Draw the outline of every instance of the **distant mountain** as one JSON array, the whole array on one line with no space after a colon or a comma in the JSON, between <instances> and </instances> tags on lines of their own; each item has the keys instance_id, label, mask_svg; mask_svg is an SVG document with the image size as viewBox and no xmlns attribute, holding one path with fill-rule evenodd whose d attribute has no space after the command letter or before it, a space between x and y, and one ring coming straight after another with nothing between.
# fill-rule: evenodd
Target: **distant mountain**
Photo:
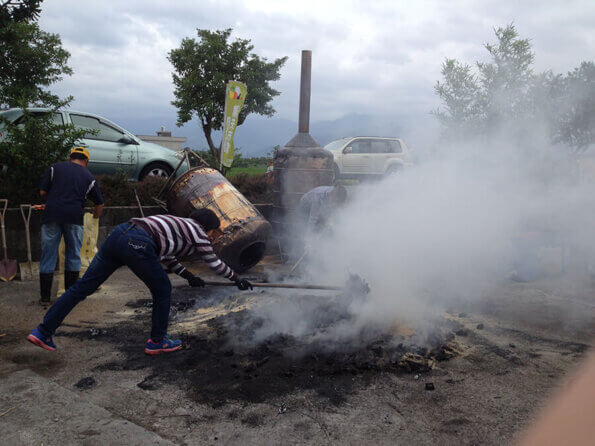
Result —
<instances>
[{"instance_id":1,"label":"distant mountain","mask_svg":"<svg viewBox=\"0 0 595 446\"><path fill-rule=\"evenodd\" d=\"M415 136L414 128L418 128L426 122L430 123L428 117L394 116L393 117L353 114L349 114L337 119L311 123L310 132L313 137L319 144L324 145L335 139L348 136L398 136L406 138ZM258 156L264 156L277 145L284 146L297 132L297 122L275 117L269 119L249 116L245 123L237 128L234 142L245 157ZM176 127L174 117L157 117L146 119L125 118L118 120L114 116L114 121L136 134L155 134L162 126L171 131L173 136L182 136L187 138L187 145L192 148L201 150L206 148L207 144L202 131L195 121L191 122L180 128ZM213 137L214 141L220 141L221 132L214 132Z\"/></svg>"}]
</instances>

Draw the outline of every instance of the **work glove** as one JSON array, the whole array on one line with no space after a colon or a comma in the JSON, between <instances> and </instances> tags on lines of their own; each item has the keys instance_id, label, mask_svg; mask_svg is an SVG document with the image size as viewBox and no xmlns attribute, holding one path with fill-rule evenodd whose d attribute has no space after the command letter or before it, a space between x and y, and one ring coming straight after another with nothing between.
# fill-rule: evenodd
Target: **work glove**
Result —
<instances>
[{"instance_id":1,"label":"work glove","mask_svg":"<svg viewBox=\"0 0 595 446\"><path fill-rule=\"evenodd\" d=\"M194 275L187 270L182 273L182 277L186 279L191 287L203 287L205 286L205 282L199 277Z\"/></svg>"},{"instance_id":2,"label":"work glove","mask_svg":"<svg viewBox=\"0 0 595 446\"><path fill-rule=\"evenodd\" d=\"M238 289L243 291L248 289L253 290L253 286L252 285L248 280L244 279L239 279L235 282Z\"/></svg>"},{"instance_id":3,"label":"work glove","mask_svg":"<svg viewBox=\"0 0 595 446\"><path fill-rule=\"evenodd\" d=\"M196 276L192 276L189 280L188 278L188 282L191 287L204 287L205 285L205 283L200 277Z\"/></svg>"}]
</instances>

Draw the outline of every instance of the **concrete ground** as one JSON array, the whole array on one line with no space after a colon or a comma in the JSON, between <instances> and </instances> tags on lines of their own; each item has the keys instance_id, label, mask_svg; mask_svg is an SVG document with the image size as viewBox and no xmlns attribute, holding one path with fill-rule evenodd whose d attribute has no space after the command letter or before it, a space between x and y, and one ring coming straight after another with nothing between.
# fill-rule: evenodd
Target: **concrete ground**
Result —
<instances>
[{"instance_id":1,"label":"concrete ground","mask_svg":"<svg viewBox=\"0 0 595 446\"><path fill-rule=\"evenodd\" d=\"M453 328L454 337L448 343L454 356L436 359L431 370L405 370L385 361L367 362L352 356L329 356L287 357L270 343L245 353L231 347L225 338L231 326L255 304L273 295L257 289L242 294L230 287L197 291L181 286L186 282L171 275L174 290L171 332L185 340L185 349L167 356L145 357L143 349L150 323L147 289L126 269L121 269L99 290L74 310L54 338L59 348L53 354L30 344L24 339L45 313L37 303L38 284L33 282L0 283L0 430L3 444L43 445L98 444L501 444L510 442L567 374L585 355L595 332L595 305L592 287L576 286L577 278L566 277L529 284L507 283L479 304L462 302L444 315ZM426 383L432 383L435 390L426 390Z\"/></svg>"}]
</instances>

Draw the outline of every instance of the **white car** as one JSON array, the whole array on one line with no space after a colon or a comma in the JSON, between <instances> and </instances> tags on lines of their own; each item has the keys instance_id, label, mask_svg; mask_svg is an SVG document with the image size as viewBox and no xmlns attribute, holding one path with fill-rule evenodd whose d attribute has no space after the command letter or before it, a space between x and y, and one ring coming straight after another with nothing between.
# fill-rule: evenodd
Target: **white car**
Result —
<instances>
[{"instance_id":1,"label":"white car","mask_svg":"<svg viewBox=\"0 0 595 446\"><path fill-rule=\"evenodd\" d=\"M411 157L408 147L402 139L390 137L349 137L330 142L324 148L333 154L334 162L335 178L362 178L392 174L411 164Z\"/></svg>"}]
</instances>

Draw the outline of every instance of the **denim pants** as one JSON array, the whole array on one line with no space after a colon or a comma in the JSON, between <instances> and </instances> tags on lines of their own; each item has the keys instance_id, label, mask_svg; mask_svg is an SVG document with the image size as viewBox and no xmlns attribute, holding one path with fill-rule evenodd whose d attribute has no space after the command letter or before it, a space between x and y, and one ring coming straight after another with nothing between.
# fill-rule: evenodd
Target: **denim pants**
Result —
<instances>
[{"instance_id":1,"label":"denim pants","mask_svg":"<svg viewBox=\"0 0 595 446\"><path fill-rule=\"evenodd\" d=\"M65 244L65 271L80 271L81 267L80 251L83 239L83 226L72 224L63 224L52 222L42 224L41 229L41 245L42 249L40 261L40 274L52 274L55 270L61 236L64 236Z\"/></svg>"},{"instance_id":2,"label":"denim pants","mask_svg":"<svg viewBox=\"0 0 595 446\"><path fill-rule=\"evenodd\" d=\"M167 333L171 299L171 284L168 277L160 263L156 250L156 246L150 235L141 228L130 223L123 223L115 228L101 245L98 251L83 277L70 287L55 303L47 312L42 324L37 327L46 336L52 336L65 318L75 306L98 288L118 268L123 265L128 266L136 276L140 278L150 290L153 299L151 339L156 342L161 340Z\"/></svg>"}]
</instances>

